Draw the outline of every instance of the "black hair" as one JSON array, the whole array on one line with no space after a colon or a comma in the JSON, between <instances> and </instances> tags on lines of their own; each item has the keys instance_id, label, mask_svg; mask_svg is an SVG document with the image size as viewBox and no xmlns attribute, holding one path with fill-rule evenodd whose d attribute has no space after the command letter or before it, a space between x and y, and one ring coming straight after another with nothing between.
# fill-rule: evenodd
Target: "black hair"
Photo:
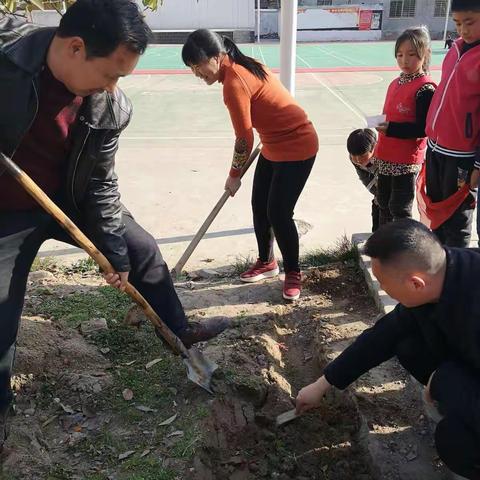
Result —
<instances>
[{"instance_id":1,"label":"black hair","mask_svg":"<svg viewBox=\"0 0 480 480\"><path fill-rule=\"evenodd\" d=\"M363 155L370 152L374 150L377 140L377 135L372 129L368 128L360 129L352 131L347 139L347 150L350 155Z\"/></svg>"},{"instance_id":2,"label":"black hair","mask_svg":"<svg viewBox=\"0 0 480 480\"><path fill-rule=\"evenodd\" d=\"M436 273L442 268L445 258L445 252L441 243L432 231L421 223L412 219L402 219L384 225L372 234L365 244L364 253L368 256L379 260L381 264L402 268L414 268L432 274Z\"/></svg>"},{"instance_id":3,"label":"black hair","mask_svg":"<svg viewBox=\"0 0 480 480\"><path fill-rule=\"evenodd\" d=\"M399 48L405 41L409 41L415 50L416 54L419 59L425 59L422 65L422 69L426 74L429 70L431 57L431 39L429 31L426 26L421 26L417 27L413 27L406 30L397 38L395 45L395 57L397 56Z\"/></svg>"},{"instance_id":4,"label":"black hair","mask_svg":"<svg viewBox=\"0 0 480 480\"><path fill-rule=\"evenodd\" d=\"M225 36L221 36L215 32L207 29L198 29L189 35L182 49L182 58L185 65L190 66L198 65L201 62L216 56L222 53L226 53L232 61L244 67L259 79L266 80L267 76L267 72L262 64L253 58L243 54L233 40Z\"/></svg>"},{"instance_id":5,"label":"black hair","mask_svg":"<svg viewBox=\"0 0 480 480\"><path fill-rule=\"evenodd\" d=\"M480 1L478 0L452 0L451 7L451 12L470 11L480 11Z\"/></svg>"},{"instance_id":6,"label":"black hair","mask_svg":"<svg viewBox=\"0 0 480 480\"><path fill-rule=\"evenodd\" d=\"M107 57L121 45L125 45L133 53L143 54L146 49L152 34L151 30L146 23L143 15L134 1L130 0L78 0L68 8L61 20L56 34L62 38L78 36L84 41L87 54L87 57Z\"/></svg>"}]
</instances>

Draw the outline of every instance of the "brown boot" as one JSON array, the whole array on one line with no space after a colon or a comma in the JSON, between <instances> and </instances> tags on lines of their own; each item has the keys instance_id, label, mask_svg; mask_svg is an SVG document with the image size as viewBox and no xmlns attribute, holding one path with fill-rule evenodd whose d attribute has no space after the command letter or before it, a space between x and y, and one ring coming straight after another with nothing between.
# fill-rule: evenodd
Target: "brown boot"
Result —
<instances>
[{"instance_id":1,"label":"brown boot","mask_svg":"<svg viewBox=\"0 0 480 480\"><path fill-rule=\"evenodd\" d=\"M226 317L214 317L201 322L193 321L189 322L186 328L179 333L178 336L188 350L195 343L206 341L217 336L226 329L230 327L231 323L230 319ZM163 340L160 332L156 329L155 331L157 336Z\"/></svg>"}]
</instances>

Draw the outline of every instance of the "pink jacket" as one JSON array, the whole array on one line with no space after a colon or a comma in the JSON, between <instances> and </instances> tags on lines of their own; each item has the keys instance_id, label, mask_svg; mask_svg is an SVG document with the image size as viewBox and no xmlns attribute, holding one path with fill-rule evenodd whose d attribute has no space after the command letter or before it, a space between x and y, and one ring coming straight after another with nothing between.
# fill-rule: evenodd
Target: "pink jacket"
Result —
<instances>
[{"instance_id":1,"label":"pink jacket","mask_svg":"<svg viewBox=\"0 0 480 480\"><path fill-rule=\"evenodd\" d=\"M480 143L480 46L475 46L461 56L461 51L465 42L460 38L454 44L445 57L443 64L441 81L433 97L427 117L426 130L429 146L447 155L458 157L474 157L476 150Z\"/></svg>"}]
</instances>

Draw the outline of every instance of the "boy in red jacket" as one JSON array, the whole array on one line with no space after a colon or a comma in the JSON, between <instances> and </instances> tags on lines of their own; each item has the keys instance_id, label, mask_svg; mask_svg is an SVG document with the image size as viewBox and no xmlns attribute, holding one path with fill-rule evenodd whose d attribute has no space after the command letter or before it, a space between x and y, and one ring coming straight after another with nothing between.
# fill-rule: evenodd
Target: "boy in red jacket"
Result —
<instances>
[{"instance_id":1,"label":"boy in red jacket","mask_svg":"<svg viewBox=\"0 0 480 480\"><path fill-rule=\"evenodd\" d=\"M425 169L426 192L432 207L454 195L467 184L474 187L476 175L471 179L476 153L480 139L480 69L480 0L452 0L452 16L460 38L456 40L446 56L442 68L442 77L431 103L427 119L426 130L428 141ZM466 247L470 244L471 226L475 204L474 194L467 188L463 188L464 195L457 195L456 206L452 214L433 208L429 210L438 212L438 218L432 219L438 227L434 230L440 240L446 245L456 247Z\"/></svg>"}]
</instances>

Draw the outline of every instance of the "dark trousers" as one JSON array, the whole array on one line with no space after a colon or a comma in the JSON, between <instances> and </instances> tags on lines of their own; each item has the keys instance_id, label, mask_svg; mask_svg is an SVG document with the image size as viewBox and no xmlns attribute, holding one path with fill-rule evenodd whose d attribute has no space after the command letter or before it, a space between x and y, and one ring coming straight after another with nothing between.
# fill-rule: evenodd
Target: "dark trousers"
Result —
<instances>
[{"instance_id":1,"label":"dark trousers","mask_svg":"<svg viewBox=\"0 0 480 480\"><path fill-rule=\"evenodd\" d=\"M426 193L434 203L446 199L455 193L465 182L469 182L474 162L474 158L460 158L448 156L433 150L429 146L426 156ZM469 194L466 199L459 207L450 218L446 221L438 228L434 232L442 243L447 246L465 248L469 246L471 234L471 229L475 204L475 199Z\"/></svg>"},{"instance_id":2,"label":"dark trousers","mask_svg":"<svg viewBox=\"0 0 480 480\"><path fill-rule=\"evenodd\" d=\"M379 225L381 225L404 218L410 218L412 215L412 208L415 195L415 183L416 173L411 173L402 175L386 175L378 174L377 189L377 200L379 208Z\"/></svg>"},{"instance_id":3,"label":"dark trousers","mask_svg":"<svg viewBox=\"0 0 480 480\"><path fill-rule=\"evenodd\" d=\"M441 400L435 397L435 392L431 391L434 400L439 400L438 410L445 417L436 425L435 436L435 442L438 454L450 470L457 474L473 480L480 480L480 378L478 372L473 372L467 367L461 364L436 360L422 337L420 335L402 340L397 346L397 356L402 366L420 382L425 386L434 371L436 376L440 374L443 386L442 390L447 390L447 396Z\"/></svg>"},{"instance_id":4,"label":"dark trousers","mask_svg":"<svg viewBox=\"0 0 480 480\"><path fill-rule=\"evenodd\" d=\"M42 243L46 240L52 238L71 244L75 244L49 215L40 210L23 212L0 212L0 410L10 398L10 377L13 360L12 352L16 339L23 306L28 275L33 261ZM183 308L175 291L169 271L153 237L138 224L128 212L124 212L123 219L126 228L124 236L127 245L132 270L129 275L129 280L147 300L158 314L175 333L179 333L188 325ZM4 361L9 355L12 361ZM76 223L81 229L81 221Z\"/></svg>"},{"instance_id":5,"label":"dark trousers","mask_svg":"<svg viewBox=\"0 0 480 480\"><path fill-rule=\"evenodd\" d=\"M357 173L358 177L362 183L374 197L372 200L371 214L372 220L372 232L375 232L379 226L380 212L378 204L376 197L377 193L377 185L376 174L357 165L353 164Z\"/></svg>"},{"instance_id":6,"label":"dark trousers","mask_svg":"<svg viewBox=\"0 0 480 480\"><path fill-rule=\"evenodd\" d=\"M282 254L285 272L299 271L299 244L298 233L293 218L294 208L308 178L315 160L315 156L305 161L271 162L260 154L254 175L252 197L252 205L254 225L260 259L265 262L273 259L273 243L275 238Z\"/></svg>"}]
</instances>

